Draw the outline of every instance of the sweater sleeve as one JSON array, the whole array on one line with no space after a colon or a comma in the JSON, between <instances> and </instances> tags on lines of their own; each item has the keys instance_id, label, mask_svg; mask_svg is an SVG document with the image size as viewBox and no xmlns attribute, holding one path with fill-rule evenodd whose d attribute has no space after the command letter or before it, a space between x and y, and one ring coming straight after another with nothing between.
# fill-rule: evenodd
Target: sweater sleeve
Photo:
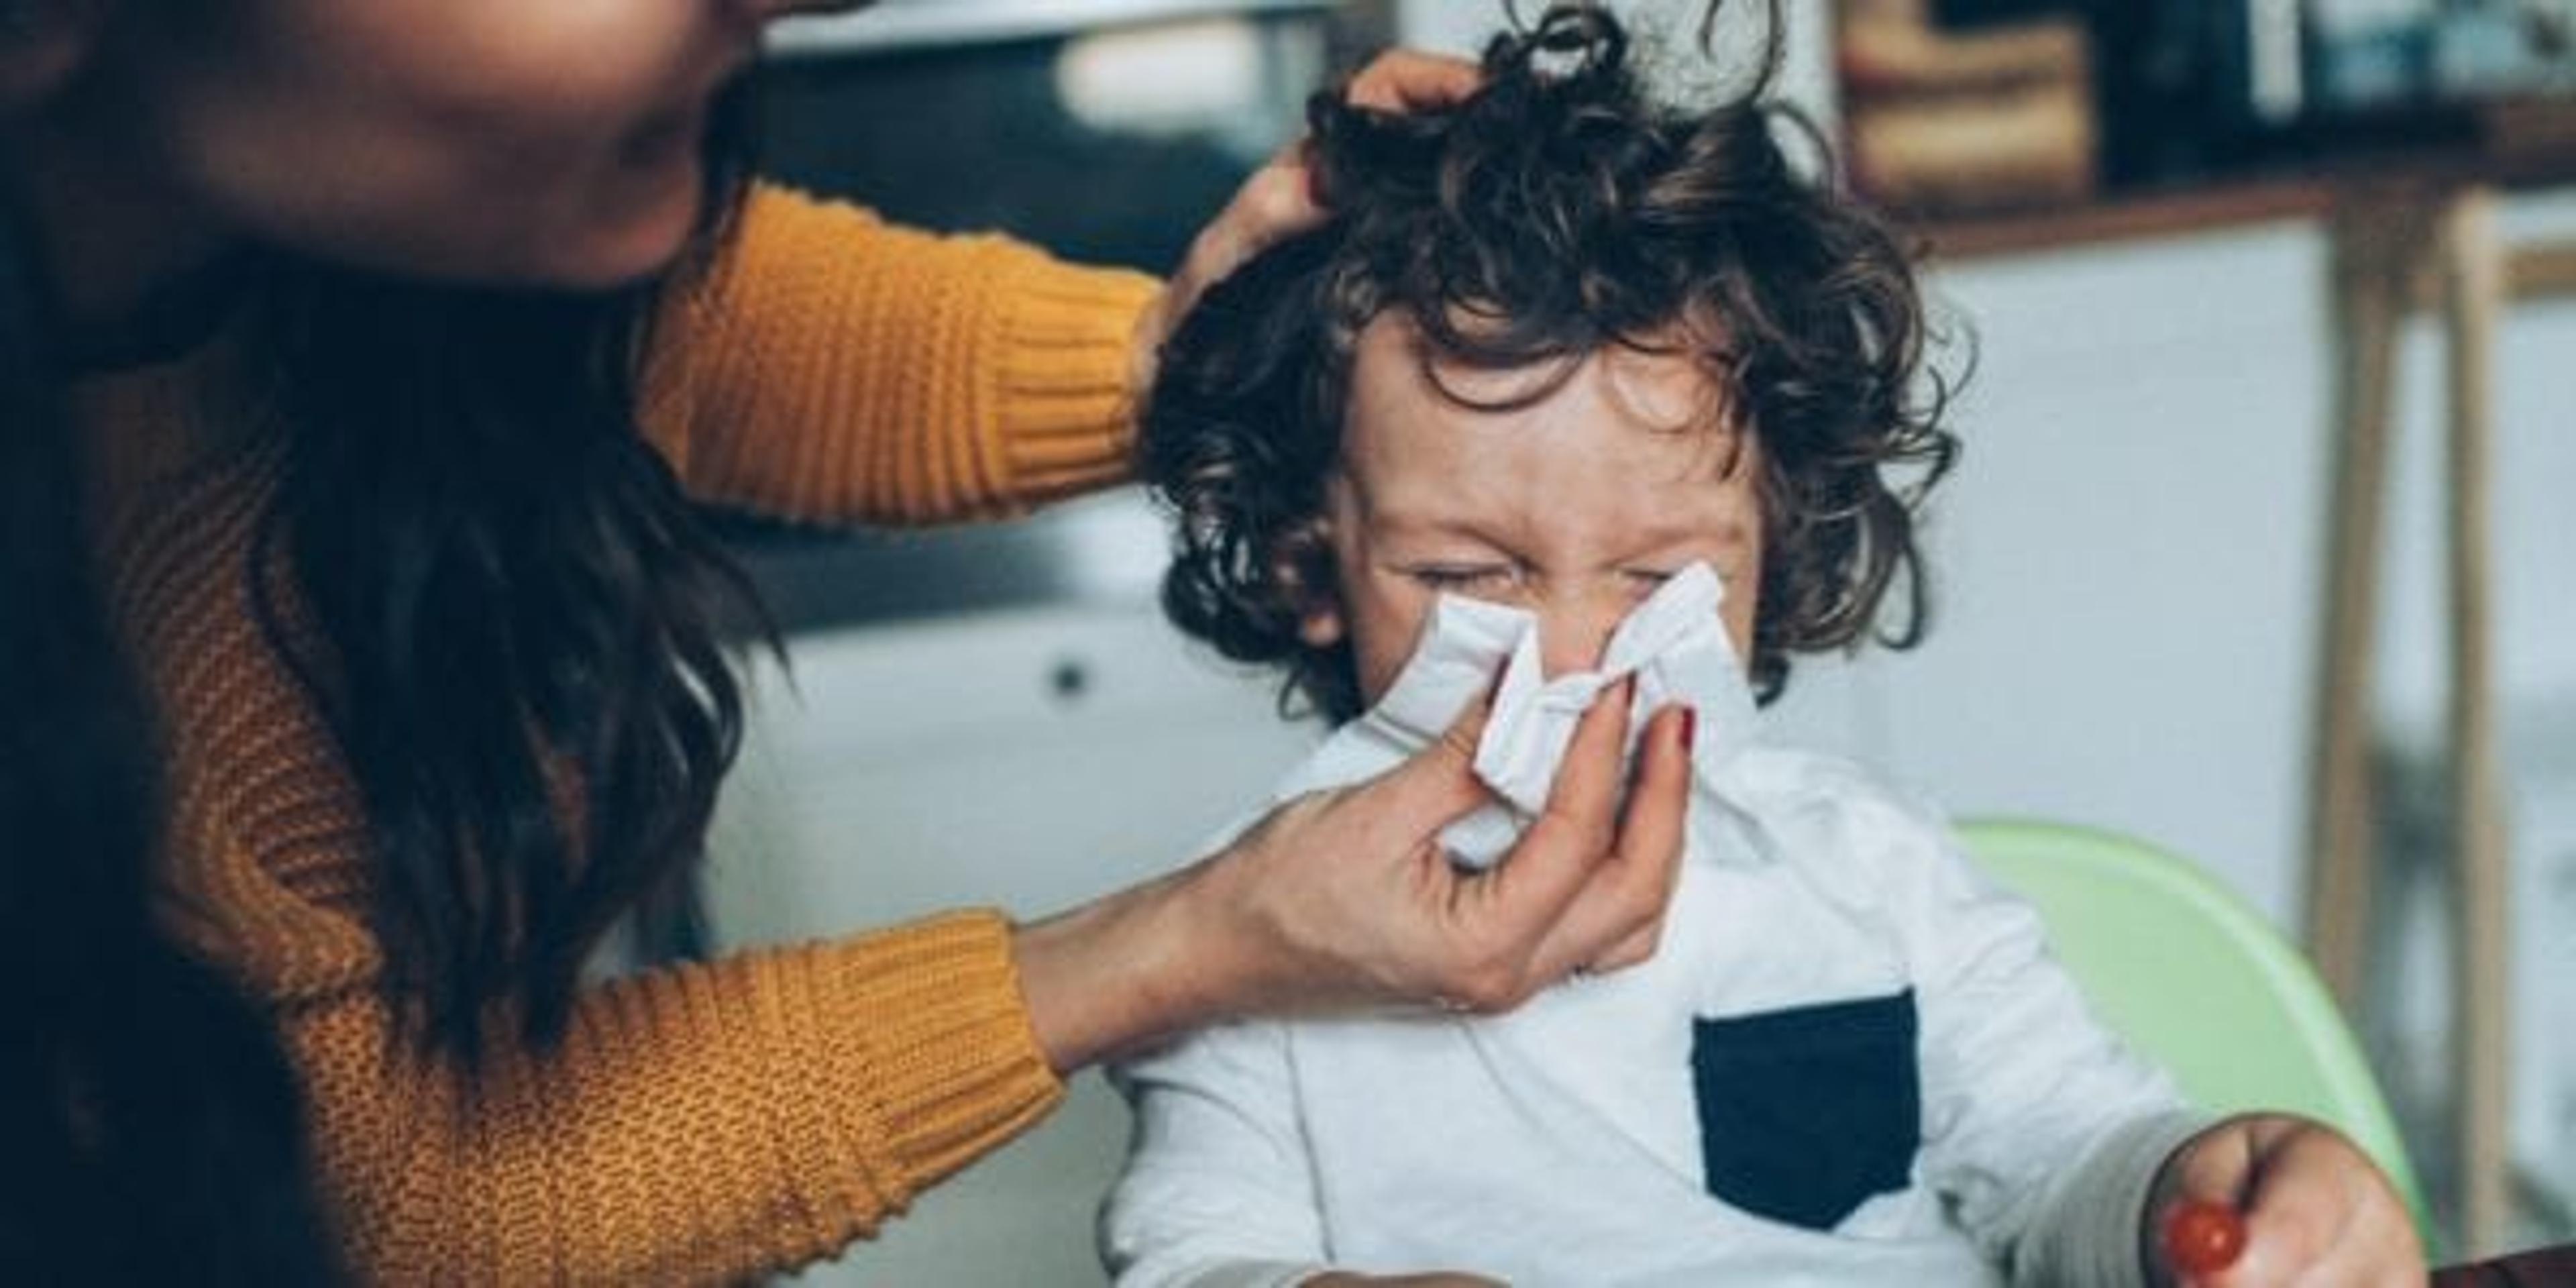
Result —
<instances>
[{"instance_id":1,"label":"sweater sleeve","mask_svg":"<svg viewBox=\"0 0 2576 1288\"><path fill-rule=\"evenodd\" d=\"M731 237L707 267L672 282L644 360L639 410L646 433L700 501L790 520L819 523L921 524L1007 514L1126 477L1131 414L1129 387L1135 326L1159 284L1142 273L1072 266L1002 236L941 236L891 225L865 210L763 185L752 192Z\"/></svg>"},{"instance_id":2,"label":"sweater sleeve","mask_svg":"<svg viewBox=\"0 0 2576 1288\"><path fill-rule=\"evenodd\" d=\"M309 1085L316 1149L362 1282L732 1282L836 1254L906 1206L916 1192L1036 1120L1062 1095L1027 1023L1002 918L987 911L941 916L863 938L748 954L609 982L582 997L563 1046L547 1056L505 1052L474 1081L398 1047L373 990L342 990L287 1007L285 1031Z\"/></svg>"}]
</instances>

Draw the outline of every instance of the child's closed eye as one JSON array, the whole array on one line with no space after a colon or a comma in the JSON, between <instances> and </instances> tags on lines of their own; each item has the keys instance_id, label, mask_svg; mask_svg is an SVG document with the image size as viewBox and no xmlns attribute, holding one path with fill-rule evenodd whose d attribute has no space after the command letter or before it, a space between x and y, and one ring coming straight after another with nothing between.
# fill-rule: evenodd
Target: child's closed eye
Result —
<instances>
[{"instance_id":1,"label":"child's closed eye","mask_svg":"<svg viewBox=\"0 0 2576 1288\"><path fill-rule=\"evenodd\" d=\"M1678 574L1679 568L1647 567L1632 567L1619 570L1626 596L1632 601L1642 603Z\"/></svg>"},{"instance_id":2,"label":"child's closed eye","mask_svg":"<svg viewBox=\"0 0 2576 1288\"><path fill-rule=\"evenodd\" d=\"M1434 591L1491 596L1510 590L1518 583L1517 569L1506 563L1477 563L1473 564L1427 564L1410 566L1403 571L1416 583Z\"/></svg>"}]
</instances>

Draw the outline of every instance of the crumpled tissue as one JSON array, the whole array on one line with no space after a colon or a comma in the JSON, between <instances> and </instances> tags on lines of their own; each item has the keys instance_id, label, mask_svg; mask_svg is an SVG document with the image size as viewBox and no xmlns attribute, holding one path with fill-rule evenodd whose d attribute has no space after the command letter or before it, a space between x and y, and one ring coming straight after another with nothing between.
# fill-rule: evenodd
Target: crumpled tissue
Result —
<instances>
[{"instance_id":1,"label":"crumpled tissue","mask_svg":"<svg viewBox=\"0 0 2576 1288\"><path fill-rule=\"evenodd\" d=\"M1490 716L1474 757L1474 771L1498 799L1447 827L1440 838L1456 862L1479 869L1493 865L1544 807L1555 773L1580 719L1604 689L1632 673L1637 677L1630 714L1628 756L1651 713L1668 704L1683 703L1698 710L1693 762L1695 776L1708 785L1728 760L1757 735L1757 717L1748 682L1719 617L1724 583L1706 562L1695 562L1676 573L1637 607L1612 634L1598 670L1543 676L1536 616L1527 610L1454 596L1440 596L1416 651L1377 704L1333 738L1282 796L1332 781L1345 757L1330 754L1335 743L1356 754L1408 756L1441 736L1500 672Z\"/></svg>"}]
</instances>

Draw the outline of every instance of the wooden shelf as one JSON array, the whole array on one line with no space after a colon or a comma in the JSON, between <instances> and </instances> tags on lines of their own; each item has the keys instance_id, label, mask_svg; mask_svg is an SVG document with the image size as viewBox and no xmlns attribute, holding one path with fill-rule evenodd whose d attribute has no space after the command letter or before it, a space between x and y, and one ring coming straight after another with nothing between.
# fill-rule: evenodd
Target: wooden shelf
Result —
<instances>
[{"instance_id":1,"label":"wooden shelf","mask_svg":"<svg viewBox=\"0 0 2576 1288\"><path fill-rule=\"evenodd\" d=\"M2266 179L2132 195L2067 207L1928 221L1900 220L1923 243L1932 262L1955 262L2129 240L2177 236L2273 221L2313 219L2329 213L2335 202L2334 185L2313 179Z\"/></svg>"},{"instance_id":2,"label":"wooden shelf","mask_svg":"<svg viewBox=\"0 0 2576 1288\"><path fill-rule=\"evenodd\" d=\"M2576 183L2576 102L2501 103L2476 113L2466 139L2456 145L2342 152L2300 165L2224 177L2201 183L2114 193L2077 205L1962 216L1895 214L1898 224L1922 242L1934 262L1957 262L2123 241L2186 235L2265 223L2323 218L2348 200L2409 193L2421 194L2481 185L2509 191Z\"/></svg>"}]
</instances>

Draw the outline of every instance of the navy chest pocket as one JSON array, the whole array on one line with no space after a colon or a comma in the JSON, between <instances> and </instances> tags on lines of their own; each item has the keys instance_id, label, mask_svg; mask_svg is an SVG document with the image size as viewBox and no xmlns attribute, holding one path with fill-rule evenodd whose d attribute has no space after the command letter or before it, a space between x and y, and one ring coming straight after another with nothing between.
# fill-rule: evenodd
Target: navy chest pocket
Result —
<instances>
[{"instance_id":1,"label":"navy chest pocket","mask_svg":"<svg viewBox=\"0 0 2576 1288\"><path fill-rule=\"evenodd\" d=\"M1917 1017L1912 991L1695 1023L1692 1060L1706 1187L1715 1196L1750 1213L1811 1229L1830 1230L1874 1194L1906 1189L1920 1137L1920 1091L1916 1053Z\"/></svg>"}]
</instances>

